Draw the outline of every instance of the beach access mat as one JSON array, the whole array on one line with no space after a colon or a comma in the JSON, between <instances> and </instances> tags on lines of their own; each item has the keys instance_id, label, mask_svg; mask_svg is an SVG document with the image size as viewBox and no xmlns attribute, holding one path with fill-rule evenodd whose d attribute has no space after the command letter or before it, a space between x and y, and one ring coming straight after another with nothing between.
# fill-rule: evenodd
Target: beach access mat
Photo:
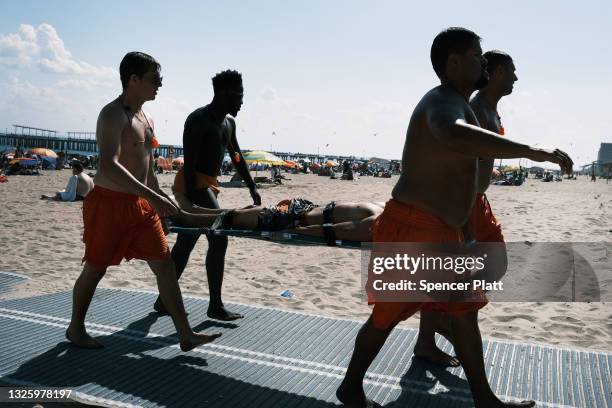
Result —
<instances>
[{"instance_id":1,"label":"beach access mat","mask_svg":"<svg viewBox=\"0 0 612 408\"><path fill-rule=\"evenodd\" d=\"M0 301L0 382L25 386L63 387L73 389L80 401L111 406L184 407L330 407L339 405L334 395L348 363L360 322L237 304L227 304L230 308L244 314L245 318L233 323L218 322L205 318L207 300L186 296L185 301L191 323L200 331L224 333L213 343L184 354L178 349L171 318L151 312L156 293L98 288L87 317L88 330L106 345L102 350L83 350L72 347L64 340L64 332L69 322L71 306L71 292ZM484 345L487 373L494 392L506 399L535 399L540 407L612 407L611 353L486 340ZM463 371L459 368L441 368L411 357L417 331L410 329L395 329L367 374L365 388L368 395L386 407L429 407L460 408L472 406L471 395ZM444 351L451 352L450 344L439 340ZM0 282L9 278L0 273Z\"/></svg>"},{"instance_id":2,"label":"beach access mat","mask_svg":"<svg viewBox=\"0 0 612 408\"><path fill-rule=\"evenodd\" d=\"M27 280L28 278L24 276L17 274L6 272L0 272L0 300L2 295L11 292L15 286Z\"/></svg>"},{"instance_id":3,"label":"beach access mat","mask_svg":"<svg viewBox=\"0 0 612 408\"><path fill-rule=\"evenodd\" d=\"M320 237L294 233L285 231L268 231L248 230L226 229L213 229L204 227L200 228L191 228L175 226L170 226L170 232L200 235L209 235L257 239L275 242L280 244L299 245L317 245L328 246L324 238ZM342 240L335 240L334 242L336 247L358 249L362 248L362 242L358 241Z\"/></svg>"}]
</instances>

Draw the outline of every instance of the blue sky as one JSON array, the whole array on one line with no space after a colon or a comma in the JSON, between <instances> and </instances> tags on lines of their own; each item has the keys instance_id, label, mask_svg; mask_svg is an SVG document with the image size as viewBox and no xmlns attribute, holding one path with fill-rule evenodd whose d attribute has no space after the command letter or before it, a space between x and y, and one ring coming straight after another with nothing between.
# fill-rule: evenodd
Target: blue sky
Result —
<instances>
[{"instance_id":1,"label":"blue sky","mask_svg":"<svg viewBox=\"0 0 612 408\"><path fill-rule=\"evenodd\" d=\"M429 48L436 33L449 26L465 26L483 36L482 49L501 49L513 55L519 78L513 94L501 100L499 111L508 137L521 142L565 149L581 164L595 159L600 142L612 140L612 121L609 98L612 92L611 2L509 2L410 2L322 1L296 2L266 1L221 2L158 2L6 1L0 16L0 129L22 124L64 131L93 131L99 109L121 92L117 66L125 53L136 49L154 55L162 65L164 84L156 100L144 106L154 117L160 142L181 144L183 121L191 111L209 102L212 96L211 77L218 71L231 67L244 73L245 103L237 118L239 141L242 147L330 154L346 154L399 158L412 109L424 93L438 83L429 61Z\"/></svg>"}]
</instances>

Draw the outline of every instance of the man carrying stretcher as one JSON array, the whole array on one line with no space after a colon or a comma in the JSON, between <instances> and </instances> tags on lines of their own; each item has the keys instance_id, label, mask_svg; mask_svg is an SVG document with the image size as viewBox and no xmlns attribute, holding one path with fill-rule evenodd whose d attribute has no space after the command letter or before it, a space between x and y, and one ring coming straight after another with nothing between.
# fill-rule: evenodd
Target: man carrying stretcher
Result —
<instances>
[{"instance_id":1,"label":"man carrying stretcher","mask_svg":"<svg viewBox=\"0 0 612 408\"><path fill-rule=\"evenodd\" d=\"M409 124L402 158L402 173L383 212L374 223L372 233L374 242L460 243L464 241L464 227L470 218L478 187L478 158L514 158L525 157L537 162L548 161L560 164L563 171L571 172L573 162L563 151L538 149L504 139L492 132L479 128L479 123L468 102L472 92L486 84L486 61L483 57L479 37L471 31L461 28L448 28L434 39L431 50L432 65L442 84L427 93L415 108ZM477 320L477 311L487 304L484 298L481 302L434 303L398 302L375 302L372 313L357 335L354 351L345 376L336 394L339 400L348 407L371 407L377 405L365 396L363 382L366 371L381 349L394 327L420 310L449 313L455 350L469 382L476 407L534 407L533 400L520 403L503 402L496 397L490 387L485 372L482 343Z\"/></svg>"},{"instance_id":2,"label":"man carrying stretcher","mask_svg":"<svg viewBox=\"0 0 612 408\"><path fill-rule=\"evenodd\" d=\"M120 63L120 75L123 88L122 94L103 108L98 117L96 136L100 154L98 171L94 179L95 187L85 198L83 209L85 254L83 258L85 265L74 286L72 316L66 335L67 339L75 345L84 348L99 348L103 345L85 331L85 316L94 295L97 285L110 265L119 265L123 258L145 260L156 276L160 295L172 318L177 331L181 350L187 351L217 338L220 334L207 335L194 333L189 326L174 268L160 217L170 217L178 212L176 205L161 191L154 173L152 149L158 146L153 129L153 120L141 109L144 102L155 99L158 90L161 86L160 65L152 56L138 52L129 52Z\"/></svg>"}]
</instances>

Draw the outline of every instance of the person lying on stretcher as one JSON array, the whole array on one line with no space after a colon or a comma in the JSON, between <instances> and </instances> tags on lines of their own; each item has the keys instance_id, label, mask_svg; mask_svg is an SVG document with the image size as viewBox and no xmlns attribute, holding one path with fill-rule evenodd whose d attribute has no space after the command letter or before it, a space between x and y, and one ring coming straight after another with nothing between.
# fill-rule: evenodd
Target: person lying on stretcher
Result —
<instances>
[{"instance_id":1,"label":"person lying on stretcher","mask_svg":"<svg viewBox=\"0 0 612 408\"><path fill-rule=\"evenodd\" d=\"M288 231L306 235L323 237L332 246L335 240L347 240L367 242L372 240L370 228L376 218L384 210L384 203L363 203L331 202L324 206L319 206L305 199L295 198L284 200L273 206L264 207L258 206L250 206L245 208L228 210L220 209L206 209L191 204L187 198L175 192L175 197L183 211L173 218L175 224L183 226L200 227L210 227L218 229L240 229L270 231Z\"/></svg>"}]
</instances>

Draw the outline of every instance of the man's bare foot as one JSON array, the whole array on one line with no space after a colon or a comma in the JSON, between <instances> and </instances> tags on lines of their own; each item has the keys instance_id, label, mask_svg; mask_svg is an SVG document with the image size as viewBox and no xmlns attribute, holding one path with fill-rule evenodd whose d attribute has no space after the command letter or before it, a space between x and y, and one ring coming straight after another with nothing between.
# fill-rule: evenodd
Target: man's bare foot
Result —
<instances>
[{"instance_id":1,"label":"man's bare foot","mask_svg":"<svg viewBox=\"0 0 612 408\"><path fill-rule=\"evenodd\" d=\"M223 305L219 307L209 307L207 312L207 316L212 319L220 320L225 321L231 321L243 318L244 316L240 314L228 311Z\"/></svg>"},{"instance_id":2,"label":"man's bare foot","mask_svg":"<svg viewBox=\"0 0 612 408\"><path fill-rule=\"evenodd\" d=\"M535 401L528 400L519 402L503 402L494 396L490 399L484 400L478 400L474 399L474 404L475 408L530 408L536 406Z\"/></svg>"},{"instance_id":3,"label":"man's bare foot","mask_svg":"<svg viewBox=\"0 0 612 408\"><path fill-rule=\"evenodd\" d=\"M103 344L98 341L89 335L85 331L79 332L73 330L69 327L65 333L66 338L75 346L80 348L91 349L99 349L104 347Z\"/></svg>"},{"instance_id":4,"label":"man's bare foot","mask_svg":"<svg viewBox=\"0 0 612 408\"><path fill-rule=\"evenodd\" d=\"M158 313L162 315L169 315L169 313L162 302L160 297L158 297L155 302L153 306L153 309ZM186 311L185 314L187 316L190 314Z\"/></svg>"},{"instance_id":5,"label":"man's bare foot","mask_svg":"<svg viewBox=\"0 0 612 408\"><path fill-rule=\"evenodd\" d=\"M449 355L441 350L435 345L428 346L417 343L415 347L413 352L415 357L426 360L426 361L446 367L458 367L460 364L459 360L454 356Z\"/></svg>"},{"instance_id":6,"label":"man's bare foot","mask_svg":"<svg viewBox=\"0 0 612 408\"><path fill-rule=\"evenodd\" d=\"M180 341L180 347L183 352L189 351L201 345L212 342L217 338L221 336L221 333L216 333L211 335L207 335L203 334L193 333L189 337L185 339Z\"/></svg>"},{"instance_id":7,"label":"man's bare foot","mask_svg":"<svg viewBox=\"0 0 612 408\"><path fill-rule=\"evenodd\" d=\"M352 389L348 387L343 383L342 383L336 392L336 396L343 406L349 408L381 408L381 405L367 398L362 388L356 389Z\"/></svg>"}]
</instances>

